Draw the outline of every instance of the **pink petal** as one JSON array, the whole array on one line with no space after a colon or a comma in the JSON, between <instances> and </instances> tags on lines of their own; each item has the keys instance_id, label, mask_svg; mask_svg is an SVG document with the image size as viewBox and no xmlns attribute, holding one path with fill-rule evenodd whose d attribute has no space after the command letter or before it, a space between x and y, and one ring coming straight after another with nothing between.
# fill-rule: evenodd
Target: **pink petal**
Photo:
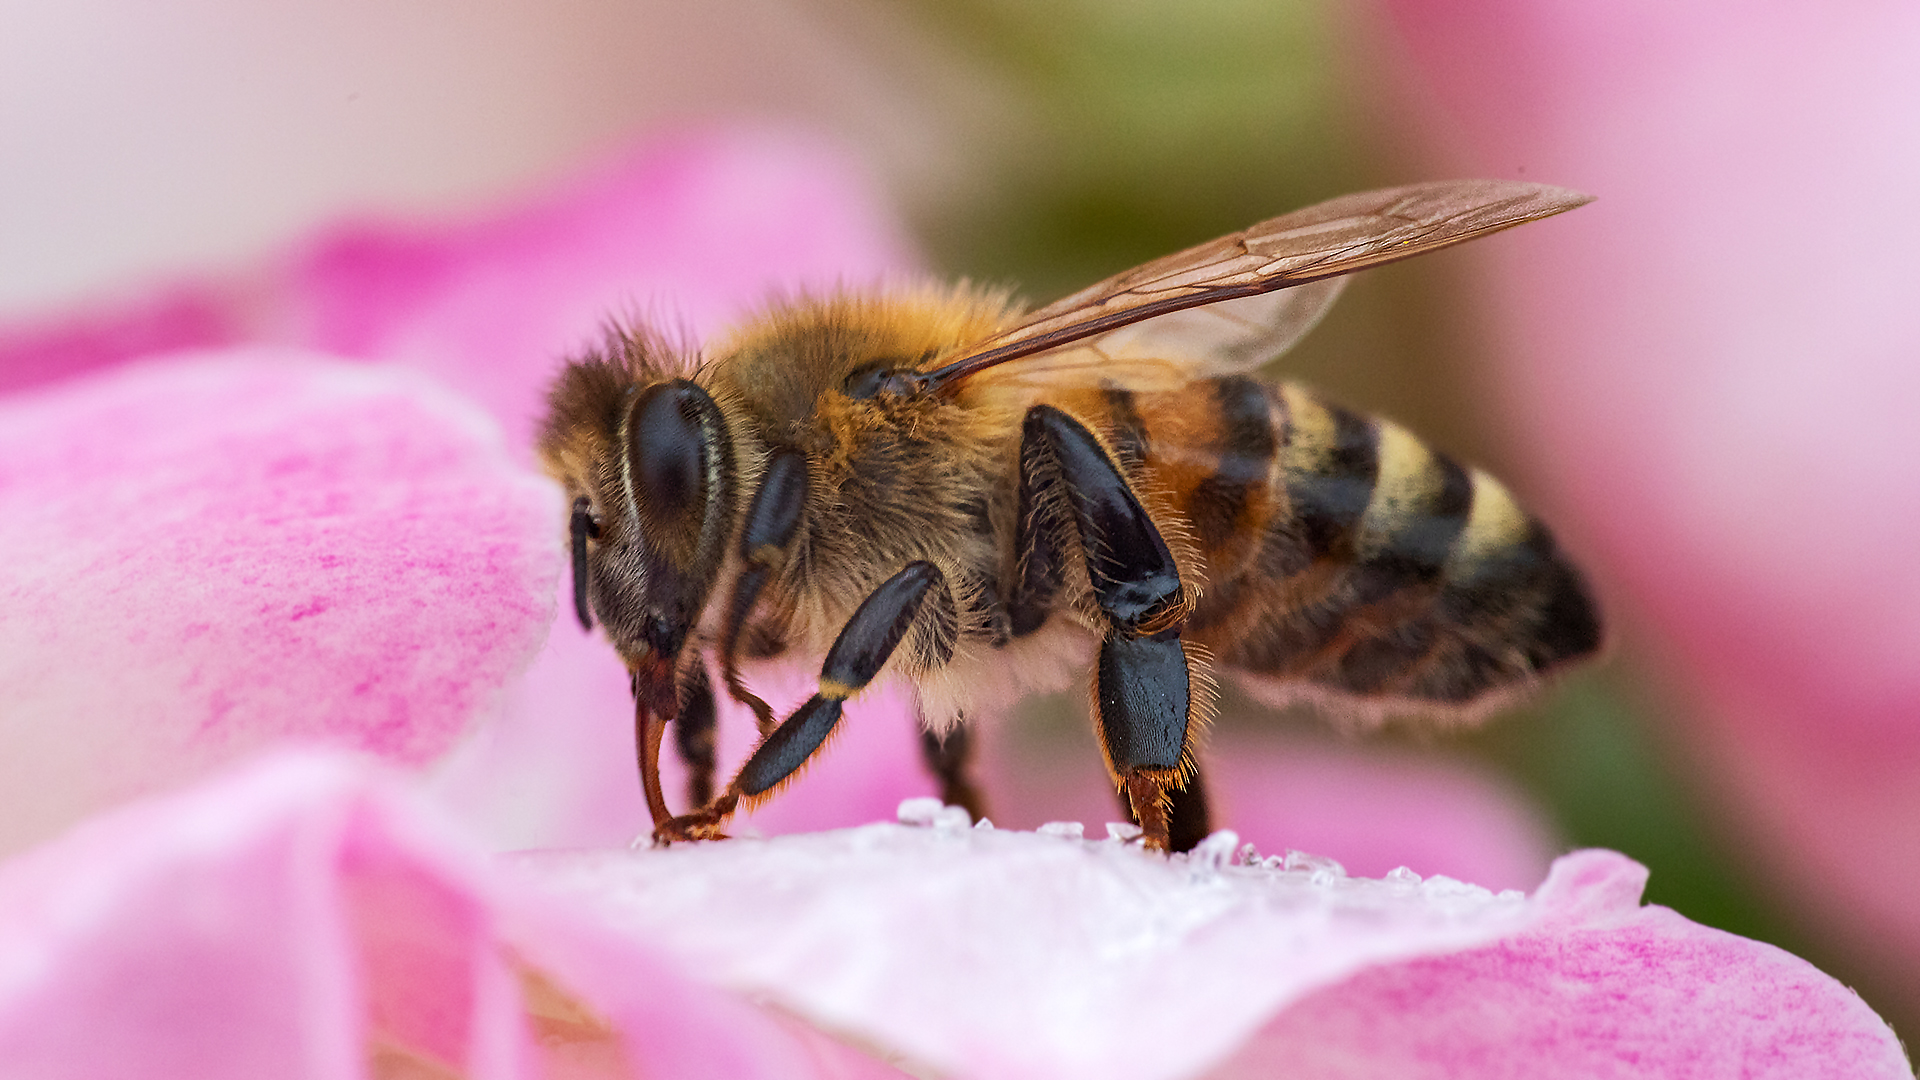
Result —
<instances>
[{"instance_id":1,"label":"pink petal","mask_svg":"<svg viewBox=\"0 0 1920 1080\"><path fill-rule=\"evenodd\" d=\"M288 268L280 288L286 308L267 332L344 354L404 362L433 372L481 401L507 423L518 444L528 442L561 359L598 340L609 320L642 318L701 338L778 292L868 284L916 265L899 224L876 209L881 202L847 159L810 140L766 129L718 129L653 141L597 174L569 181L521 209L455 230L424 230L378 225L333 230Z\"/></svg>"},{"instance_id":2,"label":"pink petal","mask_svg":"<svg viewBox=\"0 0 1920 1080\"><path fill-rule=\"evenodd\" d=\"M1560 845L1542 822L1541 812L1526 797L1487 772L1434 749L1412 753L1345 746L1295 737L1252 739L1215 739L1211 746L1221 822L1264 850L1300 849L1328 856L1359 877L1380 877L1403 865L1425 875L1440 874L1494 889L1525 888L1541 880Z\"/></svg>"},{"instance_id":3,"label":"pink petal","mask_svg":"<svg viewBox=\"0 0 1920 1080\"><path fill-rule=\"evenodd\" d=\"M1910 196L1920 182L1920 8L1887 0L1847 5L1456 3L1395 2L1412 51L1496 168L1599 194L1594 206L1504 240L1507 351L1517 403L1570 499L1569 529L1659 628L1663 649L1709 703L1689 732L1733 805L1722 816L1745 836L1745 849L1849 947L1911 1014L1920 1015L1920 858L1920 663L1920 564L1912 555L1920 524L1920 310L1910 295L1920 223Z\"/></svg>"},{"instance_id":4,"label":"pink petal","mask_svg":"<svg viewBox=\"0 0 1920 1080\"><path fill-rule=\"evenodd\" d=\"M1571 1077L1741 1077L1747 1080L1858 1080L1912 1076L1894 1033L1843 985L1777 948L1690 923L1667 908L1637 906L1645 871L1613 853L1585 852L1562 860L1534 900L1542 925L1489 946L1378 968L1311 995L1271 1022L1208 1079L1284 1075L1309 1080Z\"/></svg>"},{"instance_id":5,"label":"pink petal","mask_svg":"<svg viewBox=\"0 0 1920 1080\"><path fill-rule=\"evenodd\" d=\"M1132 844L969 828L957 811L901 807L928 828L875 825L833 833L623 853L546 853L520 856L517 863L635 939L654 943L697 971L825 1026L895 1050L927 1070L957 1077L1184 1077L1218 1066L1224 1075L1283 1076L1298 1061L1326 1076L1687 1075L1686 1064L1705 1063L1698 1075L1909 1077L1893 1033L1843 986L1789 955L1637 905L1646 872L1615 853L1587 852L1561 859L1533 899L1400 872L1380 881L1347 878L1309 858L1230 866L1235 836L1219 833L1191 857L1149 857ZM1331 1049L1319 1046L1315 1017L1337 1019ZM1643 1072L1605 1070L1621 1059L1655 1064Z\"/></svg>"},{"instance_id":6,"label":"pink petal","mask_svg":"<svg viewBox=\"0 0 1920 1080\"><path fill-rule=\"evenodd\" d=\"M366 765L330 755L281 755L190 793L122 809L0 869L0 1071L11 1077L362 1077L456 1072L480 1080L541 1076L654 1077L878 1077L898 1074L811 1031L693 982L656 952L599 931L548 899L535 900L504 879L406 792Z\"/></svg>"},{"instance_id":7,"label":"pink petal","mask_svg":"<svg viewBox=\"0 0 1920 1080\"><path fill-rule=\"evenodd\" d=\"M1244 716L1209 734L1203 754L1215 826L1232 829L1264 850L1300 849L1327 856L1358 876L1377 877L1403 866L1499 889L1524 888L1540 881L1559 846L1528 799L1486 772L1435 749L1412 753L1296 733L1253 734ZM1067 748L1010 726L995 726L983 735L989 815L997 826L1031 829L1049 821L1082 821L1094 826L1123 817L1091 732Z\"/></svg>"},{"instance_id":8,"label":"pink petal","mask_svg":"<svg viewBox=\"0 0 1920 1080\"><path fill-rule=\"evenodd\" d=\"M252 350L144 365L0 403L0 699L7 702L0 762L9 808L0 832L0 849L16 848L110 800L179 780L278 738L314 738L415 764L433 758L496 703L501 687L528 662L551 616L558 568L553 487L510 461L490 420L414 376L335 364L281 350Z\"/></svg>"}]
</instances>

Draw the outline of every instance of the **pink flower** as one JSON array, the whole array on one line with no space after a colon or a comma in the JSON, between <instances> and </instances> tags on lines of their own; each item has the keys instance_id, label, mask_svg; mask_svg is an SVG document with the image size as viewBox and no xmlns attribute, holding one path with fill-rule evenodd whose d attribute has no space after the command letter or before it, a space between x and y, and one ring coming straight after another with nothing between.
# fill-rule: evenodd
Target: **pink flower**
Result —
<instances>
[{"instance_id":1,"label":"pink flower","mask_svg":"<svg viewBox=\"0 0 1920 1080\"><path fill-rule=\"evenodd\" d=\"M1368 882L1295 858L1235 865L1230 834L1171 862L1123 843L975 829L938 813L846 831L650 851L553 852L501 862L481 854L402 780L345 757L281 754L190 792L117 810L0 869L0 1063L12 1077L634 1077L857 1077L899 1075L875 1058L955 1077L1420 1076L1726 1076L1854 1080L1910 1076L1893 1035L1849 991L1787 954L1636 905L1644 873L1619 855L1593 851L1563 858L1533 899L1406 873Z\"/></svg>"},{"instance_id":2,"label":"pink flower","mask_svg":"<svg viewBox=\"0 0 1920 1080\"><path fill-rule=\"evenodd\" d=\"M1598 194L1594 205L1501 249L1508 367L1516 408L1567 490L1566 529L1596 553L1601 577L1616 583L1698 705L1676 721L1726 807L1722 817L1743 851L1874 984L1871 996L1920 1018L1920 857L1920 564L1912 555L1920 524L1920 312L1911 297L1920 222L1910 195L1920 183L1920 10L1892 1L1842 5L1452 3L1398 0L1392 5L1420 71L1477 144L1477 171L1514 172Z\"/></svg>"},{"instance_id":3,"label":"pink flower","mask_svg":"<svg viewBox=\"0 0 1920 1080\"><path fill-rule=\"evenodd\" d=\"M556 359L592 336L605 312L658 304L704 329L777 283L872 279L908 260L833 157L781 137L740 134L682 139L495 221L426 235L369 227L340 232L244 280L175 286L123 311L0 337L16 386L0 417L0 701L33 723L2 727L14 848L134 794L199 781L191 790L114 809L0 867L0 1070L9 1075L869 1076L891 1074L884 1061L955 1076L1271 1074L1502 1075L1554 1059L1593 1076L1646 1065L1791 1076L1909 1076L1891 1032L1843 988L1792 956L1636 906L1642 872L1618 855L1564 858L1532 900L1401 870L1371 882L1298 854L1242 865L1230 833L1175 861L1114 841L977 829L922 801L901 807L911 822L720 845L486 857L484 847L622 844L644 819L633 775L623 671L602 643L553 618L562 522L552 488L528 472L524 439ZM1363 824L1338 841L1377 859L1396 830L1405 849L1519 880L1545 842L1497 792L1448 769L1325 758L1295 763L1312 805L1257 801L1265 771L1226 785L1249 835L1329 836L1341 816ZM883 692L860 702L832 754L750 825L763 832L866 823L925 790L903 701ZM218 767L283 742L328 742L433 771L414 779L308 747L207 780ZM1377 815L1382 772L1432 801ZM810 688L804 670L771 696L796 699ZM739 717L722 734L744 751Z\"/></svg>"}]
</instances>

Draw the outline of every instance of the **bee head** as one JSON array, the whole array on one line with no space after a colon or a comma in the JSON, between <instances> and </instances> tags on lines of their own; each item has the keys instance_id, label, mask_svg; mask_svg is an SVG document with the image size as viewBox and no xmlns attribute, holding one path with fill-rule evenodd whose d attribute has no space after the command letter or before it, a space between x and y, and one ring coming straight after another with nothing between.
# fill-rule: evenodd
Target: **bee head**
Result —
<instances>
[{"instance_id":1,"label":"bee head","mask_svg":"<svg viewBox=\"0 0 1920 1080\"><path fill-rule=\"evenodd\" d=\"M653 669L652 683L664 683L703 610L722 561L733 499L734 475L732 446L724 414L705 390L685 378L659 378L637 383L610 364L592 360L570 366L554 390L551 415L540 447L549 469L572 495L570 533L576 613L585 627L596 617L635 673Z\"/></svg>"}]
</instances>

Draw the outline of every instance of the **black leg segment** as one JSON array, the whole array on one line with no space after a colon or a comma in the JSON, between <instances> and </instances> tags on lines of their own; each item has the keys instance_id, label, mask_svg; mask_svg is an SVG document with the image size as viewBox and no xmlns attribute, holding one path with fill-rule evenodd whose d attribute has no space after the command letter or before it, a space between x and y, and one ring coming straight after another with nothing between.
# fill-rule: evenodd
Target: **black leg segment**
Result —
<instances>
[{"instance_id":1,"label":"black leg segment","mask_svg":"<svg viewBox=\"0 0 1920 1080\"><path fill-rule=\"evenodd\" d=\"M687 795L690 806L701 807L712 799L715 757L716 704L713 691L704 664L696 660L691 666L679 692L680 708L673 721L675 749L688 772Z\"/></svg>"},{"instance_id":2,"label":"black leg segment","mask_svg":"<svg viewBox=\"0 0 1920 1080\"><path fill-rule=\"evenodd\" d=\"M1046 498L1058 490L1059 474L1041 425L1033 412L1028 413L1024 426L1019 471L1014 581L1007 598L1008 626L1012 637L1023 637L1039 629L1053 613L1054 600L1063 584L1061 569L1061 532L1069 525L1064 521L1062 500Z\"/></svg>"},{"instance_id":3,"label":"black leg segment","mask_svg":"<svg viewBox=\"0 0 1920 1080\"><path fill-rule=\"evenodd\" d=\"M592 519L590 500L583 496L576 499L572 508L570 524L573 602L579 623L584 630L591 630L593 623L589 600L588 539L598 535L599 529Z\"/></svg>"},{"instance_id":4,"label":"black leg segment","mask_svg":"<svg viewBox=\"0 0 1920 1080\"><path fill-rule=\"evenodd\" d=\"M1062 410L1041 404L1028 411L1022 441L1035 440L1047 450L1074 513L1097 603L1118 630L1138 634L1180 601L1181 587L1176 564L1166 543L1116 465L1089 430Z\"/></svg>"},{"instance_id":5,"label":"black leg segment","mask_svg":"<svg viewBox=\"0 0 1920 1080\"><path fill-rule=\"evenodd\" d=\"M778 449L770 456L748 509L738 546L743 568L735 581L719 643L720 666L730 697L752 709L763 733L772 729L772 711L762 699L748 691L737 673L737 653L740 634L764 586L775 571L783 566L804 520L809 491L808 461L804 454L794 449Z\"/></svg>"},{"instance_id":6,"label":"black leg segment","mask_svg":"<svg viewBox=\"0 0 1920 1080\"><path fill-rule=\"evenodd\" d=\"M1097 690L1102 742L1116 773L1125 774L1139 769L1176 770L1182 767L1191 702L1186 656L1179 638L1127 638L1114 633L1103 642L1098 661Z\"/></svg>"},{"instance_id":7,"label":"black leg segment","mask_svg":"<svg viewBox=\"0 0 1920 1080\"><path fill-rule=\"evenodd\" d=\"M1022 504L1035 507L1034 540L1054 532L1040 517L1063 496L1079 539L1094 600L1106 620L1095 683L1097 729L1110 769L1151 847L1171 847L1174 814L1193 812L1173 797L1194 775L1188 733L1198 721L1187 653L1178 635L1190 603L1169 547L1116 462L1094 434L1065 411L1039 404L1028 411L1023 427ZM1191 822L1182 820L1183 840Z\"/></svg>"},{"instance_id":8,"label":"black leg segment","mask_svg":"<svg viewBox=\"0 0 1920 1080\"><path fill-rule=\"evenodd\" d=\"M984 800L971 775L971 760L973 756L973 739L971 729L963 723L952 727L943 737L923 728L921 732L922 757L929 770L940 783L942 802L947 805L960 806L967 810L971 819L977 822L986 816Z\"/></svg>"},{"instance_id":9,"label":"black leg segment","mask_svg":"<svg viewBox=\"0 0 1920 1080\"><path fill-rule=\"evenodd\" d=\"M841 718L843 699L816 694L776 728L763 742L743 767L733 785L744 795L755 796L765 793L800 767L825 740Z\"/></svg>"},{"instance_id":10,"label":"black leg segment","mask_svg":"<svg viewBox=\"0 0 1920 1080\"><path fill-rule=\"evenodd\" d=\"M748 797L763 794L795 771L828 737L841 715L841 703L871 682L907 635L930 593L945 589L945 578L933 564L917 560L883 583L860 605L835 641L822 668L819 691L769 735L744 765L733 787Z\"/></svg>"}]
</instances>

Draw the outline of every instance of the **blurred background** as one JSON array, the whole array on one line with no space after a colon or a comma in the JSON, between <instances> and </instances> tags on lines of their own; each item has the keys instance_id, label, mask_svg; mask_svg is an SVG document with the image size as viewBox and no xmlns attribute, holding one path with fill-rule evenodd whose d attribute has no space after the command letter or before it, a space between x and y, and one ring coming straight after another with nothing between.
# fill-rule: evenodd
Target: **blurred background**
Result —
<instances>
[{"instance_id":1,"label":"blurred background","mask_svg":"<svg viewBox=\"0 0 1920 1080\"><path fill-rule=\"evenodd\" d=\"M1564 221L1364 275L1283 368L1341 401L1401 420L1441 447L1506 477L1588 567L1618 633L1613 658L1483 731L1455 739L1392 730L1354 750L1310 716L1276 718L1229 696L1218 733L1224 743L1450 760L1522 802L1555 847L1610 846L1650 867L1648 898L1710 925L1780 944L1853 985L1910 1040L1920 1025L1920 651L1913 375L1911 182L1920 178L1920 90L1902 70L1920 37L1913 14L1895 5L1774 13L1561 10L1556 4L1091 0L708 0L467 0L135 4L119 0L9 0L0 37L0 324L33 326L170 277L242 267L343 213L457 222L574 172L658 132L743 119L824 134L871 173L939 273L1010 283L1040 302L1152 257L1322 198L1374 186L1469 174L1543 180L1593 191L1601 201ZM1097 762L1077 693L1035 704L991 752L1026 782Z\"/></svg>"}]
</instances>

